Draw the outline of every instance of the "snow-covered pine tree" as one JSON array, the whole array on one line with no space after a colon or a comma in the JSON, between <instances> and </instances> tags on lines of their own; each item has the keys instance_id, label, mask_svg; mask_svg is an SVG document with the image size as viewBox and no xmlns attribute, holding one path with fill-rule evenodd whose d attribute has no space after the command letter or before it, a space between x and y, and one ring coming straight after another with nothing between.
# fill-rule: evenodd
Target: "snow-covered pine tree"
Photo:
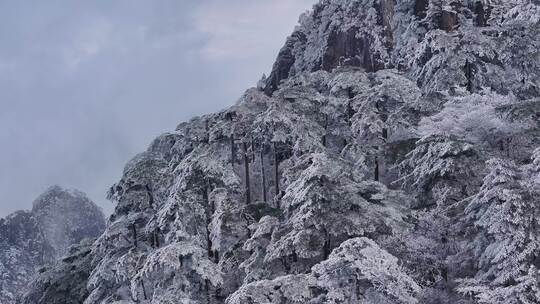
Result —
<instances>
[{"instance_id":1,"label":"snow-covered pine tree","mask_svg":"<svg viewBox=\"0 0 540 304\"><path fill-rule=\"evenodd\" d=\"M86 281L90 275L92 258L91 252L93 239L88 239L78 244L70 247L66 255L54 265L45 267L40 269L40 273L30 284L29 292L23 293L16 303L19 304L42 304L55 303L78 304L83 303L88 295L88 291L86 287Z\"/></svg>"},{"instance_id":2,"label":"snow-covered pine tree","mask_svg":"<svg viewBox=\"0 0 540 304\"><path fill-rule=\"evenodd\" d=\"M376 244L373 240L364 237L350 239L344 242L329 255L328 259L314 266L304 274L289 275L281 276L272 280L262 280L247 284L229 297L226 304L255 303L281 303L285 304L300 303L320 304L325 303L342 303L346 304L361 303L380 303L413 304L418 303L418 296L421 291L420 286L404 272L403 268L399 266L398 260Z\"/></svg>"},{"instance_id":3,"label":"snow-covered pine tree","mask_svg":"<svg viewBox=\"0 0 540 304\"><path fill-rule=\"evenodd\" d=\"M491 159L488 163L488 173L480 190L472 199L466 210L468 216L479 229L479 233L472 245L478 260L478 272L474 278L463 281L459 290L463 293L473 295L482 303L534 303L540 301L538 290L538 281L531 285L531 280L538 277L538 273L540 245L540 207L538 203L538 197L533 196L526 187L522 170L510 160L498 159Z\"/></svg>"},{"instance_id":4,"label":"snow-covered pine tree","mask_svg":"<svg viewBox=\"0 0 540 304\"><path fill-rule=\"evenodd\" d=\"M355 237L384 235L406 227L399 193L388 190L382 184L362 181L363 177L351 164L340 158L333 158L323 154L313 154L301 156L285 174L287 187L282 202L285 219L274 232L263 262L274 266L277 260L281 262L281 267L273 270L275 274L288 273L302 273L317 262L327 259L333 249L345 240ZM263 264L256 267L269 267Z\"/></svg>"}]
</instances>

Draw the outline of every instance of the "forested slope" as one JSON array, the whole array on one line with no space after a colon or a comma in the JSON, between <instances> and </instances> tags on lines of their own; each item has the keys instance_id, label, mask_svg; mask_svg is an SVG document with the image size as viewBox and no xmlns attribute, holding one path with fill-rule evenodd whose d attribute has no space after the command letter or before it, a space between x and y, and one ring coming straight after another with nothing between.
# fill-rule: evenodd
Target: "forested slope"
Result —
<instances>
[{"instance_id":1,"label":"forested slope","mask_svg":"<svg viewBox=\"0 0 540 304\"><path fill-rule=\"evenodd\" d=\"M70 258L38 277L23 303L50 303L56 297L72 299L70 303L462 303L539 303L540 231L540 3L536 0L451 1L447 0L322 0L300 19L300 23L279 53L271 73L243 95L235 105L223 111L196 118L157 138L150 147L127 164L121 180L110 188L109 197L118 203L104 234L93 244L84 244ZM85 273L77 283L87 288L64 288L79 273Z\"/></svg>"}]
</instances>

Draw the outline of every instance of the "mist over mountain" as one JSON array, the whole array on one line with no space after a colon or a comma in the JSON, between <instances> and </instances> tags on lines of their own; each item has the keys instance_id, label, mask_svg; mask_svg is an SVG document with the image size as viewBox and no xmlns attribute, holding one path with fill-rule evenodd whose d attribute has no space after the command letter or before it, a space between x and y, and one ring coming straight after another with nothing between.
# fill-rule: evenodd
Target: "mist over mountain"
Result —
<instances>
[{"instance_id":1,"label":"mist over mountain","mask_svg":"<svg viewBox=\"0 0 540 304\"><path fill-rule=\"evenodd\" d=\"M14 303L18 295L26 289L39 268L46 265L53 264L61 257L67 253L70 246L79 243L86 238L97 238L105 229L105 219L101 210L80 191L63 189L58 186L53 186L41 195L34 201L32 211L18 211L0 220L0 303Z\"/></svg>"},{"instance_id":2,"label":"mist over mountain","mask_svg":"<svg viewBox=\"0 0 540 304\"><path fill-rule=\"evenodd\" d=\"M540 2L536 0L322 0L303 16L277 57L272 71L244 94L234 106L217 113L197 117L156 138L145 151L127 163L121 179L109 189L108 197L117 204L104 233L94 242L84 242L73 248L68 255L37 276L20 303L32 304L45 303L223 303L230 304L261 303L365 303L540 304Z\"/></svg>"}]
</instances>

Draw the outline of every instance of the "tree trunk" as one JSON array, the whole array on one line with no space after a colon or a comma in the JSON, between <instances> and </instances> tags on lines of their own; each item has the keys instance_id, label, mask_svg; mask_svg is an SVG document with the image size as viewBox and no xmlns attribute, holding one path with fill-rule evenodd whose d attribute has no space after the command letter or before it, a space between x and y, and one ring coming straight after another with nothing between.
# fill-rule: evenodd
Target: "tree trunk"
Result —
<instances>
[{"instance_id":1,"label":"tree trunk","mask_svg":"<svg viewBox=\"0 0 540 304\"><path fill-rule=\"evenodd\" d=\"M149 198L149 205L152 209L154 204L154 199L153 194L150 188L147 183L147 185L145 185L145 188Z\"/></svg>"},{"instance_id":2,"label":"tree trunk","mask_svg":"<svg viewBox=\"0 0 540 304\"><path fill-rule=\"evenodd\" d=\"M205 180L205 184L202 190L202 195L205 206L206 220L206 228L207 250L207 254L209 258L213 258L212 243L210 236L210 231L209 227L211 222L212 214L213 216L213 211L210 205L208 193L208 186Z\"/></svg>"},{"instance_id":3,"label":"tree trunk","mask_svg":"<svg viewBox=\"0 0 540 304\"><path fill-rule=\"evenodd\" d=\"M207 297L207 303L210 304L211 302L210 298L211 300L209 289L210 289L209 286L209 281L207 278L205 281L205 290Z\"/></svg>"},{"instance_id":4,"label":"tree trunk","mask_svg":"<svg viewBox=\"0 0 540 304\"><path fill-rule=\"evenodd\" d=\"M467 81L467 90L472 93L473 92L473 88L472 79L473 77L472 64L468 62L470 61L466 61L465 68L465 74Z\"/></svg>"},{"instance_id":5,"label":"tree trunk","mask_svg":"<svg viewBox=\"0 0 540 304\"><path fill-rule=\"evenodd\" d=\"M324 117L324 132L325 132L322 138L322 143L324 147L327 147L327 143L328 125L328 114L325 114Z\"/></svg>"},{"instance_id":6,"label":"tree trunk","mask_svg":"<svg viewBox=\"0 0 540 304\"><path fill-rule=\"evenodd\" d=\"M330 236L327 230L325 229L324 228L325 240L323 246L323 256L324 260L328 259L329 256L331 252L331 241Z\"/></svg>"},{"instance_id":7,"label":"tree trunk","mask_svg":"<svg viewBox=\"0 0 540 304\"><path fill-rule=\"evenodd\" d=\"M281 257L281 261L283 266L284 266L286 272L289 273L290 271L290 266L288 262L287 263L287 258L285 257Z\"/></svg>"},{"instance_id":8,"label":"tree trunk","mask_svg":"<svg viewBox=\"0 0 540 304\"><path fill-rule=\"evenodd\" d=\"M482 1L476 1L474 5L475 21L475 25L480 27L484 27L487 26L487 21L489 18L489 7L488 5L488 9L485 9L483 4Z\"/></svg>"},{"instance_id":9,"label":"tree trunk","mask_svg":"<svg viewBox=\"0 0 540 304\"><path fill-rule=\"evenodd\" d=\"M142 278L141 281L141 285L143 292L144 300L145 300L149 299L147 297L146 289L144 284L144 280Z\"/></svg>"},{"instance_id":10,"label":"tree trunk","mask_svg":"<svg viewBox=\"0 0 540 304\"><path fill-rule=\"evenodd\" d=\"M136 227L134 222L131 226L132 230L134 245L134 246L136 249L138 245L137 236L137 232Z\"/></svg>"},{"instance_id":11,"label":"tree trunk","mask_svg":"<svg viewBox=\"0 0 540 304\"><path fill-rule=\"evenodd\" d=\"M274 168L275 188L275 195L278 200L280 199L279 176L279 162L276 144L274 141L273 145L274 159Z\"/></svg>"},{"instance_id":12,"label":"tree trunk","mask_svg":"<svg viewBox=\"0 0 540 304\"><path fill-rule=\"evenodd\" d=\"M263 201L265 202L267 201L267 197L266 180L265 174L264 157L264 144L261 144L260 151L260 161L261 171L262 181Z\"/></svg>"},{"instance_id":13,"label":"tree trunk","mask_svg":"<svg viewBox=\"0 0 540 304\"><path fill-rule=\"evenodd\" d=\"M158 228L157 227L153 234L153 243L155 247L155 248L159 248L160 246L160 241L159 239L160 229Z\"/></svg>"},{"instance_id":14,"label":"tree trunk","mask_svg":"<svg viewBox=\"0 0 540 304\"><path fill-rule=\"evenodd\" d=\"M245 176L246 201L247 206L251 203L251 199L250 178L249 163L248 150L247 143L243 141L244 162Z\"/></svg>"},{"instance_id":15,"label":"tree trunk","mask_svg":"<svg viewBox=\"0 0 540 304\"><path fill-rule=\"evenodd\" d=\"M379 181L379 163L378 156L375 156L375 164L374 175L374 179L375 181Z\"/></svg>"},{"instance_id":16,"label":"tree trunk","mask_svg":"<svg viewBox=\"0 0 540 304\"><path fill-rule=\"evenodd\" d=\"M203 143L209 143L209 124L207 119L205 122L205 131L204 138L202 140Z\"/></svg>"},{"instance_id":17,"label":"tree trunk","mask_svg":"<svg viewBox=\"0 0 540 304\"><path fill-rule=\"evenodd\" d=\"M234 165L236 161L236 149L235 145L234 134L231 134L231 163L234 167Z\"/></svg>"},{"instance_id":18,"label":"tree trunk","mask_svg":"<svg viewBox=\"0 0 540 304\"><path fill-rule=\"evenodd\" d=\"M255 144L253 138L251 141L251 154L250 161L254 163L256 158L255 157Z\"/></svg>"},{"instance_id":19,"label":"tree trunk","mask_svg":"<svg viewBox=\"0 0 540 304\"><path fill-rule=\"evenodd\" d=\"M351 126L352 124L352 119L354 115L354 111L351 104L351 100L349 100L347 104L347 113L348 125Z\"/></svg>"}]
</instances>

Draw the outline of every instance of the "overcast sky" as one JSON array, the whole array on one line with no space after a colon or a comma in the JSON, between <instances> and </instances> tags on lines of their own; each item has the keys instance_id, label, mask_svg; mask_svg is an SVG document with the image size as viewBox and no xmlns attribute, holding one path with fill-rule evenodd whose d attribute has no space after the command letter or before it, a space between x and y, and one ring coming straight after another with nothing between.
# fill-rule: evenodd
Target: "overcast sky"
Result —
<instances>
[{"instance_id":1,"label":"overcast sky","mask_svg":"<svg viewBox=\"0 0 540 304\"><path fill-rule=\"evenodd\" d=\"M29 209L35 197L53 184L79 189L85 192L108 213L113 209L112 204L105 200L105 189L120 178L124 164L137 153L142 152L157 135L174 129L178 123L196 115L217 111L235 102L245 89L254 85L263 73L268 72L287 35L291 33L301 13L310 8L315 0L92 0L84 1L62 0L1 0L0 5L0 218L17 209Z\"/></svg>"}]
</instances>

